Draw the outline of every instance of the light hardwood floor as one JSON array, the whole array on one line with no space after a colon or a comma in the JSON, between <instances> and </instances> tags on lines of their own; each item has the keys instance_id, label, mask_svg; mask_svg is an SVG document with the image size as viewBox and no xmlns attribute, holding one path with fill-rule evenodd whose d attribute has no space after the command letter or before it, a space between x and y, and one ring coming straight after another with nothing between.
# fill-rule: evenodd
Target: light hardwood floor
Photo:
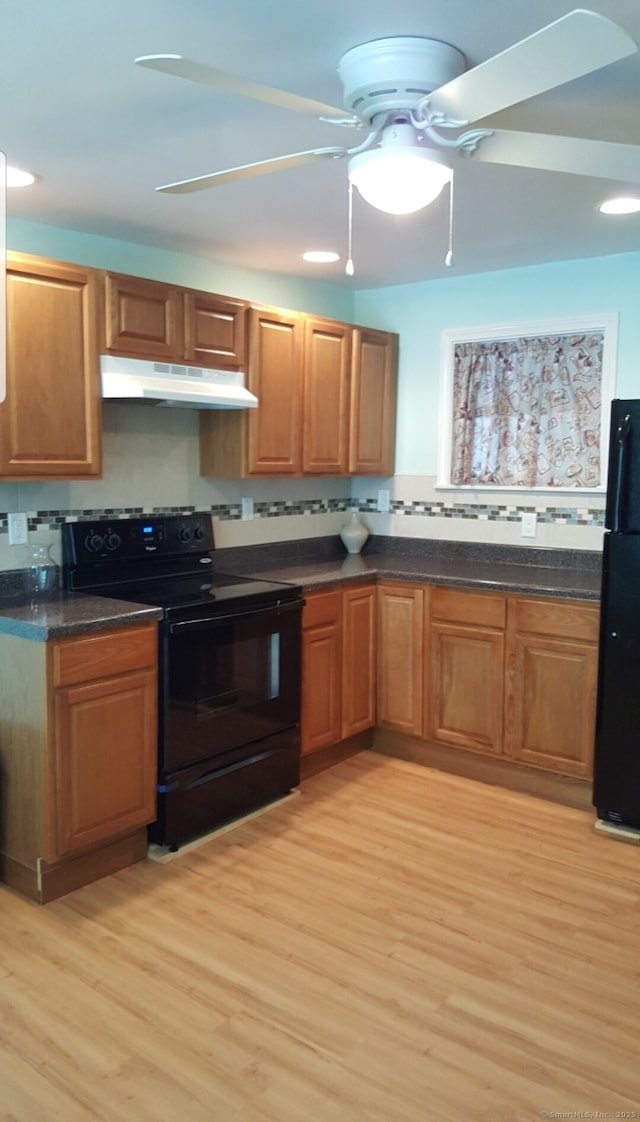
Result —
<instances>
[{"instance_id":1,"label":"light hardwood floor","mask_svg":"<svg viewBox=\"0 0 640 1122\"><path fill-rule=\"evenodd\" d=\"M567 1117L640 1117L640 849L595 833L593 814L366 752L306 781L301 795L166 865L145 862L40 908L0 888L0 1122L460 1122L535 1122L546 1111Z\"/></svg>"}]
</instances>

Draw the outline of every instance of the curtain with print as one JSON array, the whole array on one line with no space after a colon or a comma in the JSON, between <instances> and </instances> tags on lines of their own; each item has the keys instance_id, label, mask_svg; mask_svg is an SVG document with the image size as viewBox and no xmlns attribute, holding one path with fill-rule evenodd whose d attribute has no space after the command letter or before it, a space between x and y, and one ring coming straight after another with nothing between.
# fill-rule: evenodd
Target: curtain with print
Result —
<instances>
[{"instance_id":1,"label":"curtain with print","mask_svg":"<svg viewBox=\"0 0 640 1122\"><path fill-rule=\"evenodd\" d=\"M604 332L586 334L457 343L453 355L453 444L451 480L453 484L536 487L595 487L600 481L601 392Z\"/></svg>"}]
</instances>

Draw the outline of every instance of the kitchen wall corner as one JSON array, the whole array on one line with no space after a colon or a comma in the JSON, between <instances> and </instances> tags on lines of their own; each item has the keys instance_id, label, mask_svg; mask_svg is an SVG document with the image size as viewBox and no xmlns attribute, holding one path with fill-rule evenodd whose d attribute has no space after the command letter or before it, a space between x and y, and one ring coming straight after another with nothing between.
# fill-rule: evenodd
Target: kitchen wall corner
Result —
<instances>
[{"instance_id":1,"label":"kitchen wall corner","mask_svg":"<svg viewBox=\"0 0 640 1122\"><path fill-rule=\"evenodd\" d=\"M603 538L605 496L578 490L553 494L549 492L501 491L494 489L452 490L436 489L434 475L397 475L388 479L354 480L352 495L370 532L385 535L530 547L601 551ZM536 538L522 538L521 525L523 513L536 514ZM378 489L389 491L389 513L377 512Z\"/></svg>"}]
</instances>

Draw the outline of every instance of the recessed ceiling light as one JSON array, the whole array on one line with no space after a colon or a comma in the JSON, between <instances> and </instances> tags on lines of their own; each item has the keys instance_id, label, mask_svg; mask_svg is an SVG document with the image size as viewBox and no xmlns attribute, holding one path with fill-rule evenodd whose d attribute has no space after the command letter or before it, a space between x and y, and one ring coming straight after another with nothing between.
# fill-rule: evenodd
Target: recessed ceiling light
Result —
<instances>
[{"instance_id":1,"label":"recessed ceiling light","mask_svg":"<svg viewBox=\"0 0 640 1122\"><path fill-rule=\"evenodd\" d=\"M640 198L628 197L616 197L602 203L599 209L603 214L627 214L640 212Z\"/></svg>"},{"instance_id":2,"label":"recessed ceiling light","mask_svg":"<svg viewBox=\"0 0 640 1122\"><path fill-rule=\"evenodd\" d=\"M20 187L32 185L35 181L36 176L29 172L7 165L6 170L6 183L7 187Z\"/></svg>"},{"instance_id":3,"label":"recessed ceiling light","mask_svg":"<svg viewBox=\"0 0 640 1122\"><path fill-rule=\"evenodd\" d=\"M338 261L340 257L338 253L330 251L307 251L302 255L304 260L311 263L332 263Z\"/></svg>"}]
</instances>

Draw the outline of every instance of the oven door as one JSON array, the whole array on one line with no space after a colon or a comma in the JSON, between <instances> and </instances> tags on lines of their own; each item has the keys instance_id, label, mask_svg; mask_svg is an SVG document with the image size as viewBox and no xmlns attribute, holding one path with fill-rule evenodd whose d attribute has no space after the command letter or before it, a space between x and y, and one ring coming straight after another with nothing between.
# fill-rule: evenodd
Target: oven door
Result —
<instances>
[{"instance_id":1,"label":"oven door","mask_svg":"<svg viewBox=\"0 0 640 1122\"><path fill-rule=\"evenodd\" d=\"M161 659L160 772L165 776L243 745L248 745L299 724L301 675L301 599L285 604L226 613L213 618L164 623Z\"/></svg>"}]
</instances>

